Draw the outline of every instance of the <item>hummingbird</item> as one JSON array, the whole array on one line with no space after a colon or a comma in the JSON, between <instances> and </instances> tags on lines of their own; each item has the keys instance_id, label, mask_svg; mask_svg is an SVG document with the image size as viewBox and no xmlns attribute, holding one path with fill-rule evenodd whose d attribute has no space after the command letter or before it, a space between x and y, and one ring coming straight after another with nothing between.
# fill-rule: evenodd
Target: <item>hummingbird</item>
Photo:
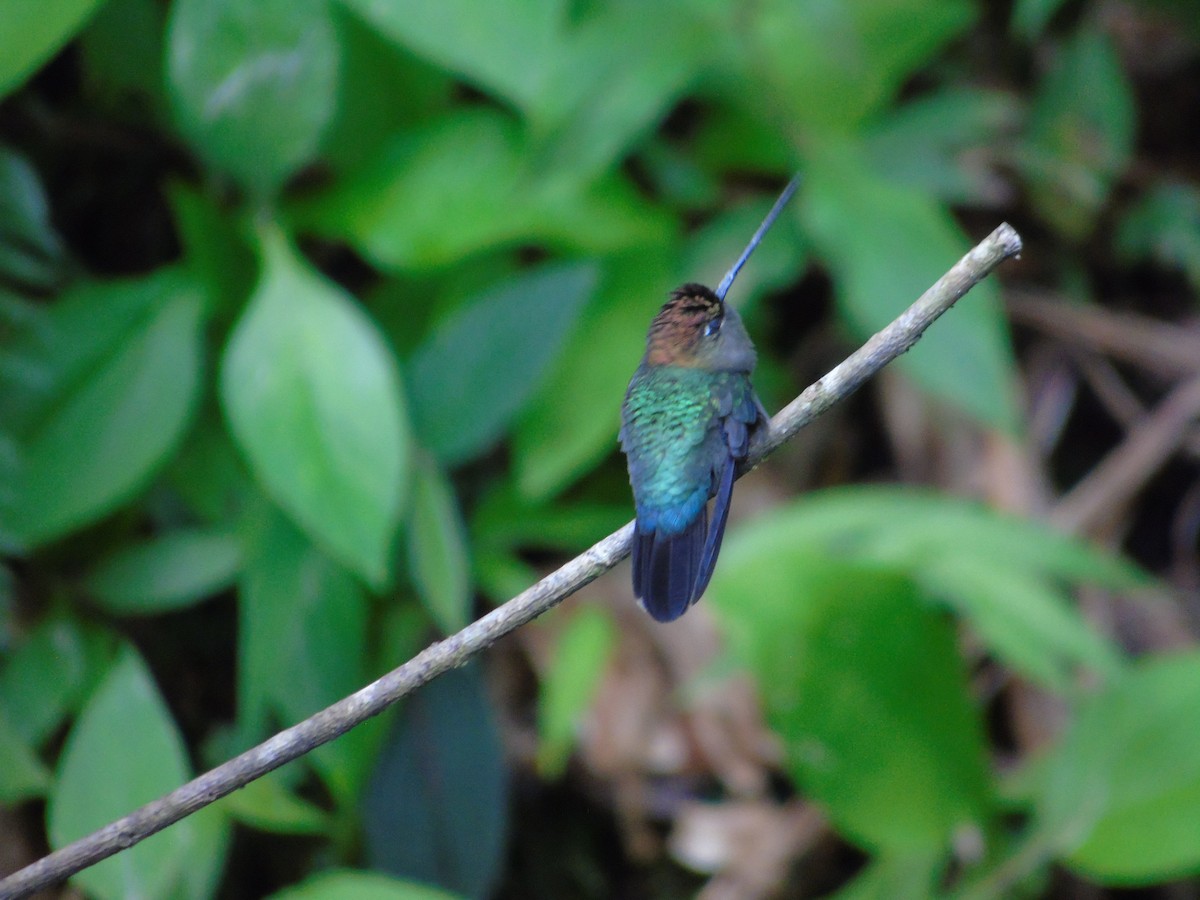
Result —
<instances>
[{"instance_id":1,"label":"hummingbird","mask_svg":"<svg viewBox=\"0 0 1200 900\"><path fill-rule=\"evenodd\" d=\"M746 457L753 439L770 421L750 382L757 355L737 312L724 299L735 278L799 185L798 176L788 184L742 253L714 291L701 284L687 283L672 292L651 323L644 355L629 384L622 407L619 441L626 458L637 513L632 551L633 589L646 611L658 622L674 621L702 596L712 575L725 528L737 463ZM707 502L716 497L710 524Z\"/></svg>"}]
</instances>

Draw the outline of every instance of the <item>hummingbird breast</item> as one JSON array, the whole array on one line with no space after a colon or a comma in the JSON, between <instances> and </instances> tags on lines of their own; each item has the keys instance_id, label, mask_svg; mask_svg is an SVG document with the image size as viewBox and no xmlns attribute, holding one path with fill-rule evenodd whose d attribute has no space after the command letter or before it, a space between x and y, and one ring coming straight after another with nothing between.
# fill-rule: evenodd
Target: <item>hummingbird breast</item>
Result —
<instances>
[{"instance_id":1,"label":"hummingbird breast","mask_svg":"<svg viewBox=\"0 0 1200 900\"><path fill-rule=\"evenodd\" d=\"M635 373L626 396L620 440L627 459L639 521L644 527L668 534L679 533L694 520L712 493L715 475L721 471L729 452L723 436L722 419L730 413L730 381L744 376L671 366L643 366Z\"/></svg>"}]
</instances>

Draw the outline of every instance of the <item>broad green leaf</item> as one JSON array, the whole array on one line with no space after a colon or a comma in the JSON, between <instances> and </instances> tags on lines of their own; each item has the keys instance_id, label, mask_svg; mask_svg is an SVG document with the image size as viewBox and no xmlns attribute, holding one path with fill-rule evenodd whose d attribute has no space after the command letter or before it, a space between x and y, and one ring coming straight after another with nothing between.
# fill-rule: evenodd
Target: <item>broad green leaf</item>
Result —
<instances>
[{"instance_id":1,"label":"broad green leaf","mask_svg":"<svg viewBox=\"0 0 1200 900\"><path fill-rule=\"evenodd\" d=\"M1009 562L997 565L981 554L970 558L950 556L931 565L923 584L967 618L989 648L1009 666L1040 683L1064 692L1074 684L1074 668L1081 666L1111 678L1122 664L1117 648L1093 629L1065 595L1038 573L1027 571Z\"/></svg>"},{"instance_id":2,"label":"broad green leaf","mask_svg":"<svg viewBox=\"0 0 1200 900\"><path fill-rule=\"evenodd\" d=\"M689 81L710 56L711 42L700 28L689 21L689 9L681 3L641 4L616 3L602 5L554 48L552 77L547 79L532 116L539 147L538 156L552 172L580 177L602 172L629 152L634 141L665 117Z\"/></svg>"},{"instance_id":3,"label":"broad green leaf","mask_svg":"<svg viewBox=\"0 0 1200 900\"><path fill-rule=\"evenodd\" d=\"M291 792L276 775L272 773L253 781L218 802L223 813L252 828L279 834L322 835L330 830L331 820L327 813Z\"/></svg>"},{"instance_id":4,"label":"broad green leaf","mask_svg":"<svg viewBox=\"0 0 1200 900\"><path fill-rule=\"evenodd\" d=\"M541 389L528 404L518 424L514 440L514 460L520 491L530 500L544 500L563 489L599 459L615 449L620 407L627 384L644 352L646 330L670 288L668 256L662 249L623 255L609 261L595 298L583 315L580 326Z\"/></svg>"},{"instance_id":5,"label":"broad green leaf","mask_svg":"<svg viewBox=\"0 0 1200 900\"><path fill-rule=\"evenodd\" d=\"M751 57L759 93L765 88L774 102L784 107L789 122L822 131L839 130L858 123L886 103L909 77L956 35L968 27L976 14L974 6L962 0L928 3L917 0L861 0L855 3L829 3L822 0L770 0L756 6L752 13L730 23L730 34L746 35L750 43L738 58Z\"/></svg>"},{"instance_id":6,"label":"broad green leaf","mask_svg":"<svg viewBox=\"0 0 1200 900\"><path fill-rule=\"evenodd\" d=\"M346 183L312 204L298 209L297 219L322 233L347 238L372 261L386 268L411 269L441 266L478 251L514 241L526 230L528 201L520 192L520 138L512 123L495 111L476 110L444 116L425 126L405 130L387 144L374 159L362 166Z\"/></svg>"},{"instance_id":7,"label":"broad green leaf","mask_svg":"<svg viewBox=\"0 0 1200 900\"><path fill-rule=\"evenodd\" d=\"M50 782L50 774L30 745L21 736L8 711L0 699L0 805L15 806L27 799L43 796Z\"/></svg>"},{"instance_id":8,"label":"broad green leaf","mask_svg":"<svg viewBox=\"0 0 1200 900\"><path fill-rule=\"evenodd\" d=\"M235 315L252 291L257 274L257 262L244 230L213 199L181 183L170 186L169 195L175 224L184 253L184 264L204 288L215 317L224 320Z\"/></svg>"},{"instance_id":9,"label":"broad green leaf","mask_svg":"<svg viewBox=\"0 0 1200 900\"><path fill-rule=\"evenodd\" d=\"M363 796L363 823L367 860L373 869L458 891L470 897L491 897L503 860L508 819L506 769L499 731L489 704L482 666L475 662L443 674L407 699L380 754L369 785Z\"/></svg>"},{"instance_id":10,"label":"broad green leaf","mask_svg":"<svg viewBox=\"0 0 1200 900\"><path fill-rule=\"evenodd\" d=\"M7 563L0 563L0 651L6 654L10 652L14 644L14 633L16 629L15 602L15 588L14 577L10 567ZM3 536L0 534L0 546L3 546Z\"/></svg>"},{"instance_id":11,"label":"broad green leaf","mask_svg":"<svg viewBox=\"0 0 1200 900\"><path fill-rule=\"evenodd\" d=\"M41 746L56 730L65 719L76 711L90 690L105 674L110 666L112 649L110 636L71 617L51 616L37 626L17 647L7 654L0 672L0 704L8 713L10 722L20 740L34 747Z\"/></svg>"},{"instance_id":12,"label":"broad green leaf","mask_svg":"<svg viewBox=\"0 0 1200 900\"><path fill-rule=\"evenodd\" d=\"M196 834L196 839L190 854L188 864L184 866L175 886L169 895L184 900L211 900L218 892L232 838L232 823L218 804L197 811L190 817Z\"/></svg>"},{"instance_id":13,"label":"broad green leaf","mask_svg":"<svg viewBox=\"0 0 1200 900\"><path fill-rule=\"evenodd\" d=\"M839 306L857 337L865 339L895 319L970 248L945 210L931 202L924 193L886 183L868 168L856 143L835 139L814 150L801 197L801 210L816 248L832 269ZM1014 362L996 282L987 278L958 303L953 314L941 317L917 345L896 362L924 389L954 404L985 424L1012 433L1018 429Z\"/></svg>"},{"instance_id":14,"label":"broad green leaf","mask_svg":"<svg viewBox=\"0 0 1200 900\"><path fill-rule=\"evenodd\" d=\"M475 575L481 592L498 604L516 596L538 581L542 573L530 565L514 550L495 550L481 549L475 553Z\"/></svg>"},{"instance_id":15,"label":"broad green leaf","mask_svg":"<svg viewBox=\"0 0 1200 900\"><path fill-rule=\"evenodd\" d=\"M0 97L9 94L62 47L81 27L103 0L64 0L48 5L40 0L4 0L0 15L5 25L0 31Z\"/></svg>"},{"instance_id":16,"label":"broad green leaf","mask_svg":"<svg viewBox=\"0 0 1200 900\"><path fill-rule=\"evenodd\" d=\"M452 104L457 83L450 74L416 57L378 33L368 22L353 15L342 14L334 16L341 50L341 63L337 106L332 120L326 129L319 155L339 173L351 173L377 153L388 138L400 131L444 113Z\"/></svg>"},{"instance_id":17,"label":"broad green leaf","mask_svg":"<svg viewBox=\"0 0 1200 900\"><path fill-rule=\"evenodd\" d=\"M466 625L469 620L472 595L470 566L465 529L455 493L444 471L431 460L420 460L414 474L412 510L408 525L408 559L413 579L426 609L444 634L451 634Z\"/></svg>"},{"instance_id":18,"label":"broad green leaf","mask_svg":"<svg viewBox=\"0 0 1200 900\"><path fill-rule=\"evenodd\" d=\"M0 145L0 283L19 285L22 289L43 291L53 289L64 275L66 251L50 220L50 211L45 193L35 170L24 158Z\"/></svg>"},{"instance_id":19,"label":"broad green leaf","mask_svg":"<svg viewBox=\"0 0 1200 900\"><path fill-rule=\"evenodd\" d=\"M1031 108L1026 140L1019 161L1030 186L1029 197L1037 210L1049 223L1069 238L1080 241L1090 233L1115 181L1131 159L1137 118L1134 97L1115 49L1107 35L1095 27L1083 27L1060 51L1054 66L1042 81Z\"/></svg>"},{"instance_id":20,"label":"broad green leaf","mask_svg":"<svg viewBox=\"0 0 1200 900\"><path fill-rule=\"evenodd\" d=\"M964 615L995 654L1028 676L1058 690L1071 686L1078 666L1111 678L1123 663L1118 651L1089 625L1063 595L1063 583L1088 583L1128 590L1145 580L1132 565L1033 523L996 514L979 505L912 490L891 490L874 487L837 489L809 494L802 501L739 528L739 539L753 542L764 555L793 556L798 552L860 563L888 565L908 573L930 596Z\"/></svg>"},{"instance_id":21,"label":"broad green leaf","mask_svg":"<svg viewBox=\"0 0 1200 900\"><path fill-rule=\"evenodd\" d=\"M991 799L981 720L970 699L951 622L927 604L912 580L881 566L850 565L807 552L772 555L737 533L729 535L706 600L718 613L737 659L750 668L762 687L768 720L784 741L788 771L847 836L869 849L908 854L944 848L960 830L979 828L990 811Z\"/></svg>"},{"instance_id":22,"label":"broad green leaf","mask_svg":"<svg viewBox=\"0 0 1200 900\"><path fill-rule=\"evenodd\" d=\"M135 651L127 647L88 703L67 738L47 810L48 830L53 847L63 846L181 785L190 775L186 752L180 735L146 667ZM72 880L93 896L101 898L154 897L167 896L200 847L197 825L187 819L73 876Z\"/></svg>"},{"instance_id":23,"label":"broad green leaf","mask_svg":"<svg viewBox=\"0 0 1200 900\"><path fill-rule=\"evenodd\" d=\"M400 133L345 183L311 201L296 204L291 215L299 227L351 242L363 255L382 268L415 271L440 268L485 251L538 241L595 255L670 237L671 217L639 195L622 176L614 173L586 183L571 177L553 177L530 161L527 140L511 121L494 110L477 108L440 117L425 125Z\"/></svg>"},{"instance_id":24,"label":"broad green leaf","mask_svg":"<svg viewBox=\"0 0 1200 900\"><path fill-rule=\"evenodd\" d=\"M1200 706L1200 655L1193 651L1144 661L1085 705L1065 739L1053 750L1041 775L1040 827L1065 849L1067 864L1097 883L1120 885L1148 885L1200 873L1200 718L1195 713Z\"/></svg>"},{"instance_id":25,"label":"broad green leaf","mask_svg":"<svg viewBox=\"0 0 1200 900\"><path fill-rule=\"evenodd\" d=\"M166 473L166 481L195 519L219 529L226 527L257 494L254 483L228 433L217 409L209 407L203 413Z\"/></svg>"},{"instance_id":26,"label":"broad green leaf","mask_svg":"<svg viewBox=\"0 0 1200 900\"><path fill-rule=\"evenodd\" d=\"M414 428L423 443L447 463L463 462L495 443L543 380L550 365L562 354L563 346L593 290L597 275L591 265L559 265L542 268L511 280L472 300L446 318L414 355L408 370Z\"/></svg>"},{"instance_id":27,"label":"broad green leaf","mask_svg":"<svg viewBox=\"0 0 1200 900\"><path fill-rule=\"evenodd\" d=\"M923 852L908 854L882 855L875 858L845 887L832 895L831 900L926 900L937 895L937 887L942 878L945 865L945 852L940 848L932 848Z\"/></svg>"},{"instance_id":28,"label":"broad green leaf","mask_svg":"<svg viewBox=\"0 0 1200 900\"><path fill-rule=\"evenodd\" d=\"M225 532L181 529L116 551L101 561L86 579L86 588L107 611L120 615L156 614L185 607L205 599L230 586L237 575L241 562L241 543L235 535Z\"/></svg>"},{"instance_id":29,"label":"broad green leaf","mask_svg":"<svg viewBox=\"0 0 1200 900\"><path fill-rule=\"evenodd\" d=\"M661 246L673 240L678 229L674 217L659 205L649 202L619 173L609 173L589 182L579 182L567 177L548 179L535 169L526 174L521 201L529 223L528 234L562 249L585 255L606 255L627 250Z\"/></svg>"},{"instance_id":30,"label":"broad green leaf","mask_svg":"<svg viewBox=\"0 0 1200 900\"><path fill-rule=\"evenodd\" d=\"M527 109L543 89L567 10L562 0L531 0L518 4L479 4L470 0L340 0L382 34L428 60L459 75L483 89Z\"/></svg>"},{"instance_id":31,"label":"broad green leaf","mask_svg":"<svg viewBox=\"0 0 1200 900\"><path fill-rule=\"evenodd\" d=\"M506 482L479 499L474 506L471 524L472 545L483 548L515 550L521 548L551 549L571 553L580 552L628 522L632 514L628 501L601 503L572 498L569 502L546 504L528 502L511 483Z\"/></svg>"},{"instance_id":32,"label":"broad green leaf","mask_svg":"<svg viewBox=\"0 0 1200 900\"><path fill-rule=\"evenodd\" d=\"M367 630L367 599L353 576L322 553L280 513L264 506L248 515L244 530L250 536L239 586L238 708L243 733L256 737L265 731L274 713L293 724L361 687L366 680ZM314 752L312 761L333 792L342 802L351 802L365 777L371 728L363 726Z\"/></svg>"},{"instance_id":33,"label":"broad green leaf","mask_svg":"<svg viewBox=\"0 0 1200 900\"><path fill-rule=\"evenodd\" d=\"M718 81L716 86L724 86L733 95L724 97L727 104L708 111L696 125L695 137L688 142L688 156L705 169L718 172L741 171L771 173L787 172L796 166L796 151L786 134L780 131L778 119L771 112L746 105L734 85L742 85L746 90L757 86L747 79L741 81L731 80L730 86Z\"/></svg>"},{"instance_id":34,"label":"broad green leaf","mask_svg":"<svg viewBox=\"0 0 1200 900\"><path fill-rule=\"evenodd\" d=\"M949 87L895 108L875 119L864 136L864 151L874 171L894 183L918 189L945 202L957 205L990 205L1007 197L1009 188L990 168L1003 159L1020 119L1021 110L1017 96L998 91L975 88Z\"/></svg>"},{"instance_id":35,"label":"broad green leaf","mask_svg":"<svg viewBox=\"0 0 1200 900\"><path fill-rule=\"evenodd\" d=\"M89 524L117 508L146 486L178 442L191 418L200 386L202 301L198 290L177 271L163 271L140 280L91 283L78 288L53 308L46 328L30 337L25 346L27 381L8 390L1 404L16 429L20 456L16 480L9 495L0 498L0 519L26 546L40 545Z\"/></svg>"},{"instance_id":36,"label":"broad green leaf","mask_svg":"<svg viewBox=\"0 0 1200 900\"><path fill-rule=\"evenodd\" d=\"M1063 5L1064 0L1017 0L1013 8L1012 21L1013 31L1027 40L1035 39L1045 28L1058 9Z\"/></svg>"},{"instance_id":37,"label":"broad green leaf","mask_svg":"<svg viewBox=\"0 0 1200 900\"><path fill-rule=\"evenodd\" d=\"M824 548L822 552L926 570L952 558L985 560L1067 581L1127 590L1148 584L1148 577L1129 562L1033 522L996 512L978 503L916 488L845 487L814 492L778 513L749 523L741 529L752 532L763 547L784 553L789 547Z\"/></svg>"},{"instance_id":38,"label":"broad green leaf","mask_svg":"<svg viewBox=\"0 0 1200 900\"><path fill-rule=\"evenodd\" d=\"M402 391L393 356L374 324L347 294L312 270L276 231L263 234L263 269L259 284L225 351L220 380L221 399L234 436L258 480L276 502L337 559L378 588L387 582L392 540L400 514L407 466L407 435Z\"/></svg>"},{"instance_id":39,"label":"broad green leaf","mask_svg":"<svg viewBox=\"0 0 1200 900\"><path fill-rule=\"evenodd\" d=\"M258 0L249 4L234 0L179 0L172 4L168 32L168 77L171 98L179 127L210 163L230 174L256 195L268 195L315 152L335 105L339 60L337 39L326 0Z\"/></svg>"},{"instance_id":40,"label":"broad green leaf","mask_svg":"<svg viewBox=\"0 0 1200 900\"><path fill-rule=\"evenodd\" d=\"M1116 237L1116 246L1119 254L1127 260L1153 259L1162 266L1182 270L1195 290L1200 290L1200 189L1181 182L1155 183L1148 193L1123 219Z\"/></svg>"},{"instance_id":41,"label":"broad green leaf","mask_svg":"<svg viewBox=\"0 0 1200 900\"><path fill-rule=\"evenodd\" d=\"M164 77L166 7L151 0L106 0L80 36L79 45L82 55L84 79L90 96L98 99L109 108L138 110L159 115L166 110Z\"/></svg>"},{"instance_id":42,"label":"broad green leaf","mask_svg":"<svg viewBox=\"0 0 1200 900\"><path fill-rule=\"evenodd\" d=\"M562 776L576 738L576 730L599 685L616 643L617 635L611 616L601 608L587 607L577 613L559 635L552 663L541 682L538 712L539 745L537 759L538 770L544 778L555 779Z\"/></svg>"},{"instance_id":43,"label":"broad green leaf","mask_svg":"<svg viewBox=\"0 0 1200 900\"><path fill-rule=\"evenodd\" d=\"M299 884L270 895L269 900L462 900L461 896L411 881L394 878L375 872L342 870L323 872L307 879Z\"/></svg>"}]
</instances>

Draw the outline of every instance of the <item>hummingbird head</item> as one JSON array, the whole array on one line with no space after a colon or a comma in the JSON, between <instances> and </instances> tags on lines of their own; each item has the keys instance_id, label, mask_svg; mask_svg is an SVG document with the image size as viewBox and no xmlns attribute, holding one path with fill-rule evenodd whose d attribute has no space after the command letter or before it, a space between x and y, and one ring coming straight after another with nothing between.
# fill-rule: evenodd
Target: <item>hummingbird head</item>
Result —
<instances>
[{"instance_id":1,"label":"hummingbird head","mask_svg":"<svg viewBox=\"0 0 1200 900\"><path fill-rule=\"evenodd\" d=\"M668 365L724 372L752 372L756 360L754 348L737 313L711 290L700 284L688 283L672 292L652 323L647 340L646 362L651 365Z\"/></svg>"}]
</instances>

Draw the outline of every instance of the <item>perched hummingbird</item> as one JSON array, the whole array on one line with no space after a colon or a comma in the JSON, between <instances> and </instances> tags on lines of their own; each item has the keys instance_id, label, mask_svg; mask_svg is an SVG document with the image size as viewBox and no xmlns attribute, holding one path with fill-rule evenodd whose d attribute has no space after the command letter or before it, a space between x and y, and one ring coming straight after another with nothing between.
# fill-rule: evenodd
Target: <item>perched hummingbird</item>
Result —
<instances>
[{"instance_id":1,"label":"perched hummingbird","mask_svg":"<svg viewBox=\"0 0 1200 900\"><path fill-rule=\"evenodd\" d=\"M632 551L633 591L653 618L663 623L678 618L702 595L710 580L723 537L737 463L746 456L753 436L769 419L749 380L756 361L755 350L736 311L725 302L725 296L738 272L798 187L798 178L789 183L716 291L691 282L673 291L652 322L643 359L629 384L622 408L621 447L626 456L636 510L636 527ZM716 496L711 525L706 503Z\"/></svg>"}]
</instances>

